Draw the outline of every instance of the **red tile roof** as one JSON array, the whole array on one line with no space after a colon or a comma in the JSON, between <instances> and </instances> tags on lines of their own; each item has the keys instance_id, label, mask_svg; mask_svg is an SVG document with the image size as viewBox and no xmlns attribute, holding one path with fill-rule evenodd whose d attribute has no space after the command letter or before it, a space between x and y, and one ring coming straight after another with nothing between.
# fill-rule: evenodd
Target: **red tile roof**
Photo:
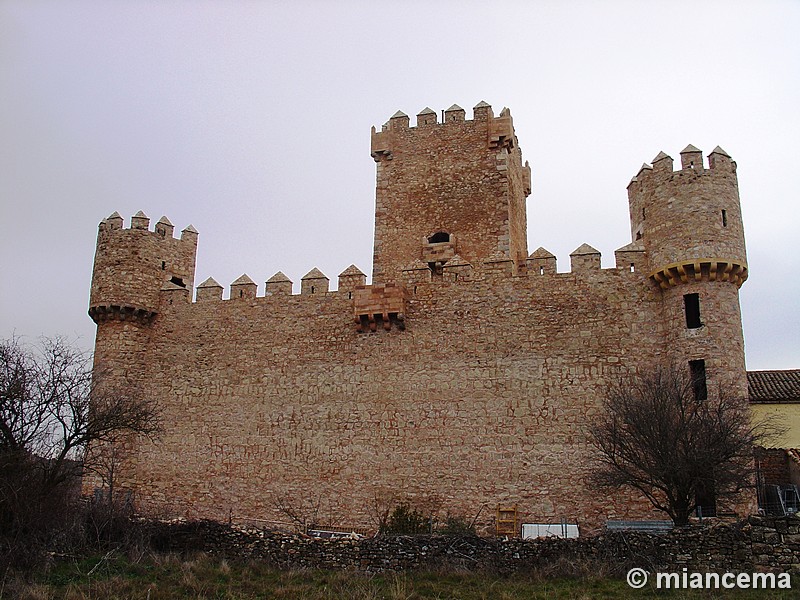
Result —
<instances>
[{"instance_id":1,"label":"red tile roof","mask_svg":"<svg viewBox=\"0 0 800 600\"><path fill-rule=\"evenodd\" d=\"M758 371L747 371L749 398L751 403L788 402L800 402L800 369L792 370Z\"/></svg>"}]
</instances>

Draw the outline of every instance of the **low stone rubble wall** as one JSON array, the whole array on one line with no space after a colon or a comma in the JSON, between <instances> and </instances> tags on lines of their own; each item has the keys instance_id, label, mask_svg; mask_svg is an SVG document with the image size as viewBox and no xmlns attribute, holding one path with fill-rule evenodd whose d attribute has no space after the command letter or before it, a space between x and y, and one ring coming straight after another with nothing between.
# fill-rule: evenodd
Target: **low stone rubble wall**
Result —
<instances>
[{"instance_id":1,"label":"low stone rubble wall","mask_svg":"<svg viewBox=\"0 0 800 600\"><path fill-rule=\"evenodd\" d=\"M800 517L752 517L735 523L705 523L660 534L618 531L577 539L504 540L464 536L398 536L361 539L317 539L295 534L233 527L209 521L148 523L149 537L155 550L179 552L203 551L234 558L265 560L278 568L347 569L371 572L413 570L486 570L499 573L538 571L560 575L595 573L612 575L623 574L634 566L653 571L720 571L745 572L770 571L800 573Z\"/></svg>"}]
</instances>

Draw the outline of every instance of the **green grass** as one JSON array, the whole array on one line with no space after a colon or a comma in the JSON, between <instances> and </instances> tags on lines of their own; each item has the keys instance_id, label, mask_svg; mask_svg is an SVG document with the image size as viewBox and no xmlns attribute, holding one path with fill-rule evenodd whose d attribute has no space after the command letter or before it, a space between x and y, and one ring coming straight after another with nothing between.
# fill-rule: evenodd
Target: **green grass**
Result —
<instances>
[{"instance_id":1,"label":"green grass","mask_svg":"<svg viewBox=\"0 0 800 600\"><path fill-rule=\"evenodd\" d=\"M30 582L10 579L0 583L0 599L51 600L134 599L165 600L183 598L208 599L287 599L330 600L334 599L375 600L457 599L462 600L562 599L679 598L774 598L779 600L799 597L800 580L794 579L792 591L755 590L747 592L694 592L645 589L633 590L622 580L604 577L548 578L535 574L504 577L472 573L389 573L373 575L342 571L279 571L257 561L230 561L205 555L183 558L176 555L152 555L135 560L113 554L62 562Z\"/></svg>"}]
</instances>

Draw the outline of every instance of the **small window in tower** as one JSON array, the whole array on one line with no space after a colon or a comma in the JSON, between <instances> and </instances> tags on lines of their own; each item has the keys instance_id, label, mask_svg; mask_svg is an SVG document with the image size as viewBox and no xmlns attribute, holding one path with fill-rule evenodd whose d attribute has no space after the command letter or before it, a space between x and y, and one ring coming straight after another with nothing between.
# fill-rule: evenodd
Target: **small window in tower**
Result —
<instances>
[{"instance_id":1,"label":"small window in tower","mask_svg":"<svg viewBox=\"0 0 800 600\"><path fill-rule=\"evenodd\" d=\"M450 241L450 234L445 232L441 231L434 234L428 238L428 243L442 243Z\"/></svg>"},{"instance_id":2,"label":"small window in tower","mask_svg":"<svg viewBox=\"0 0 800 600\"><path fill-rule=\"evenodd\" d=\"M702 327L702 324L700 316L699 295L696 293L684 294L684 302L686 327L690 329L696 329Z\"/></svg>"},{"instance_id":3,"label":"small window in tower","mask_svg":"<svg viewBox=\"0 0 800 600\"><path fill-rule=\"evenodd\" d=\"M646 212L644 206L642 209L642 219L645 219L646 215Z\"/></svg>"},{"instance_id":4,"label":"small window in tower","mask_svg":"<svg viewBox=\"0 0 800 600\"><path fill-rule=\"evenodd\" d=\"M695 400L702 401L707 399L706 367L703 359L689 361L690 372L691 376L691 382Z\"/></svg>"},{"instance_id":5,"label":"small window in tower","mask_svg":"<svg viewBox=\"0 0 800 600\"><path fill-rule=\"evenodd\" d=\"M311 286L311 294L314 294L315 292L315 287L313 286Z\"/></svg>"},{"instance_id":6,"label":"small window in tower","mask_svg":"<svg viewBox=\"0 0 800 600\"><path fill-rule=\"evenodd\" d=\"M636 234L636 239L637 241L641 239L642 238L642 234L639 230Z\"/></svg>"},{"instance_id":7,"label":"small window in tower","mask_svg":"<svg viewBox=\"0 0 800 600\"><path fill-rule=\"evenodd\" d=\"M722 217L722 221L723 227L727 227L727 222L728 224L727 217L727 211L724 209L722 209L721 213Z\"/></svg>"},{"instance_id":8,"label":"small window in tower","mask_svg":"<svg viewBox=\"0 0 800 600\"><path fill-rule=\"evenodd\" d=\"M635 265L634 263L630 263L630 271L631 273L635 272Z\"/></svg>"},{"instance_id":9,"label":"small window in tower","mask_svg":"<svg viewBox=\"0 0 800 600\"><path fill-rule=\"evenodd\" d=\"M162 260L161 265L162 270L165 270L166 266L166 262Z\"/></svg>"},{"instance_id":10,"label":"small window in tower","mask_svg":"<svg viewBox=\"0 0 800 600\"><path fill-rule=\"evenodd\" d=\"M543 275L544 273L544 266L540 266L539 269L539 275Z\"/></svg>"}]
</instances>

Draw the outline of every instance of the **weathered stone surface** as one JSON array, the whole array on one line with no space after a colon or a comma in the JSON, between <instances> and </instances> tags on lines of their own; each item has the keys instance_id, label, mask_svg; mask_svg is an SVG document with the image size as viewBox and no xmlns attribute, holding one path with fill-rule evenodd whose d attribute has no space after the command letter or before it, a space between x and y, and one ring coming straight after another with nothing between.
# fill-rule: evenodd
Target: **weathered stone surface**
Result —
<instances>
[{"instance_id":1,"label":"weathered stone surface","mask_svg":"<svg viewBox=\"0 0 800 600\"><path fill-rule=\"evenodd\" d=\"M329 291L327 277L315 270L303 278L299 296L282 272L267 280L265 296L257 296L253 280L234 282L232 300L222 300L220 286L210 278L191 302L197 234L188 227L180 240L145 228L125 229L117 214L101 222L89 310L98 322L95 362L122 385L133 385L160 402L166 428L157 442L131 440L127 457L117 472L116 489L133 491L137 509L147 514L282 523L289 512L307 518L322 515L329 525L374 528L378 515L402 500L428 511L474 517L483 532L493 532L496 506L516 505L521 523L577 522L582 533L600 529L607 519L660 518L645 499L632 493L602 494L591 483L594 454L588 435L610 382L658 366L704 359L711 393L719 382L747 392L738 292L742 277L710 268L745 260L734 162L720 152L709 169L668 170L666 157L640 172L628 188L634 244L620 249L617 268L601 269L599 253L588 245L577 248L574 271L557 274L555 257L542 249L527 257L525 202L531 183L507 110L498 117L482 102L469 122L459 117L411 129L407 115L399 114L371 138L377 171L374 281L368 288L358 268L343 271L339 291ZM684 294L699 294L702 327L688 329L684 312ZM750 497L729 506L742 514L751 510Z\"/></svg>"},{"instance_id":2,"label":"weathered stone surface","mask_svg":"<svg viewBox=\"0 0 800 600\"><path fill-rule=\"evenodd\" d=\"M622 576L631 568L638 567L654 572L680 572L684 567L690 572L787 572L800 575L800 551L779 544L762 553L763 548L752 541L751 534L756 528L749 527L746 521L680 528L661 534L634 532L606 532L596 536L574 539L545 538L530 540L428 535L416 536L377 537L364 539L322 539L261 529L232 527L208 521L200 522L148 523L151 542L157 550L183 552L205 551L232 557L265 560L279 568L349 569L371 572L411 570L456 570L485 571L510 574L534 570L564 574L565 565L573 564L577 575L591 572L593 566L599 572ZM797 517L769 518L763 530L774 533L777 522L787 520L797 521Z\"/></svg>"}]
</instances>

